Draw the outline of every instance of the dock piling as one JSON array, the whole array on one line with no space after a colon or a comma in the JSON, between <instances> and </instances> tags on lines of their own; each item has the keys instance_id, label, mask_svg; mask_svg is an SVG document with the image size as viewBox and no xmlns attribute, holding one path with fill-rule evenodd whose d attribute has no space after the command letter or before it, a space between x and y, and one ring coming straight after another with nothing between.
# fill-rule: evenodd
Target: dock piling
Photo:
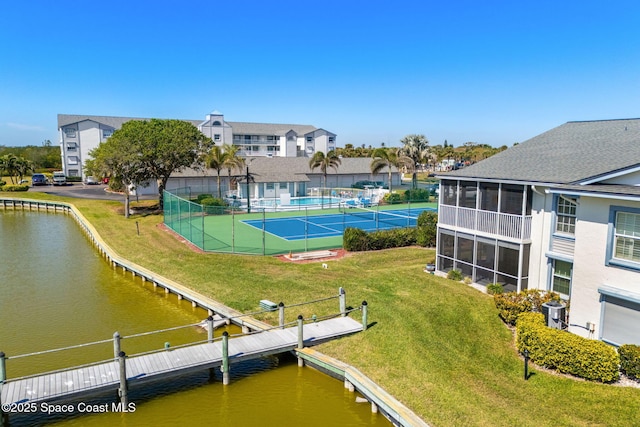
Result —
<instances>
[{"instance_id":1,"label":"dock piling","mask_svg":"<svg viewBox=\"0 0 640 427\"><path fill-rule=\"evenodd\" d=\"M124 406L128 405L127 384L126 373L126 352L120 351L118 355L119 363L120 379L120 383L119 394L121 404Z\"/></svg>"},{"instance_id":2,"label":"dock piling","mask_svg":"<svg viewBox=\"0 0 640 427\"><path fill-rule=\"evenodd\" d=\"M229 385L229 364L228 347L228 343L229 335L227 331L224 331L222 337L222 367L223 381L223 385Z\"/></svg>"},{"instance_id":3,"label":"dock piling","mask_svg":"<svg viewBox=\"0 0 640 427\"><path fill-rule=\"evenodd\" d=\"M6 379L6 356L4 352L0 352L0 385L3 384Z\"/></svg>"},{"instance_id":4,"label":"dock piling","mask_svg":"<svg viewBox=\"0 0 640 427\"><path fill-rule=\"evenodd\" d=\"M208 341L209 343L213 342L214 330L214 320L212 315L207 316L207 323Z\"/></svg>"},{"instance_id":5,"label":"dock piling","mask_svg":"<svg viewBox=\"0 0 640 427\"><path fill-rule=\"evenodd\" d=\"M281 302L278 304L279 314L279 325L281 329L284 329L285 317L285 313L284 311L285 307L283 302Z\"/></svg>"},{"instance_id":6,"label":"dock piling","mask_svg":"<svg viewBox=\"0 0 640 427\"><path fill-rule=\"evenodd\" d=\"M363 330L364 332L367 328L368 322L368 305L366 301L363 301L362 304L362 318Z\"/></svg>"},{"instance_id":7,"label":"dock piling","mask_svg":"<svg viewBox=\"0 0 640 427\"><path fill-rule=\"evenodd\" d=\"M120 344L121 338L120 333L116 331L113 335L114 347L114 357L119 357L119 354L121 350L121 342Z\"/></svg>"},{"instance_id":8,"label":"dock piling","mask_svg":"<svg viewBox=\"0 0 640 427\"><path fill-rule=\"evenodd\" d=\"M304 346L303 333L303 329L304 319L302 315L299 315L297 319L298 333L298 349L302 349ZM302 357L298 357L298 366L300 367L304 366L304 361Z\"/></svg>"},{"instance_id":9,"label":"dock piling","mask_svg":"<svg viewBox=\"0 0 640 427\"><path fill-rule=\"evenodd\" d=\"M346 316L346 294L344 288L340 287L339 290L339 308L340 312L343 317Z\"/></svg>"}]
</instances>

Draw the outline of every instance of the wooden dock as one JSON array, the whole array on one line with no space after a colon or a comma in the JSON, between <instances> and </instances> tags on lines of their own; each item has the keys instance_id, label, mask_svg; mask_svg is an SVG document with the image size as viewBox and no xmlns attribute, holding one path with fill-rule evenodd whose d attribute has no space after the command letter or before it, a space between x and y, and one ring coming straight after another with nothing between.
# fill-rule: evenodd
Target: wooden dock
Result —
<instances>
[{"instance_id":1,"label":"wooden dock","mask_svg":"<svg viewBox=\"0 0 640 427\"><path fill-rule=\"evenodd\" d=\"M117 358L98 364L90 365L28 377L7 380L1 385L0 402L4 404L32 402L47 402L78 399L110 391L122 390L121 371L121 362ZM225 339L175 348L171 348L151 353L131 356L124 358L126 377L125 390L147 382L160 380L195 371L223 366L224 362ZM228 364L232 364L242 361L290 351L300 347L300 339L297 326L280 329L278 328L227 339ZM306 347L364 330L363 325L350 317L345 316L305 324L302 328L303 345Z\"/></svg>"}]
</instances>

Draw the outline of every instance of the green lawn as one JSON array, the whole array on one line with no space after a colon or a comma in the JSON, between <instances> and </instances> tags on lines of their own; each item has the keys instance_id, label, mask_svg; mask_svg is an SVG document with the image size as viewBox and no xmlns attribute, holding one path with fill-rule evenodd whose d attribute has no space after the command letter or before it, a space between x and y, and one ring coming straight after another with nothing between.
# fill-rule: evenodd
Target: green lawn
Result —
<instances>
[{"instance_id":1,"label":"green lawn","mask_svg":"<svg viewBox=\"0 0 640 427\"><path fill-rule=\"evenodd\" d=\"M514 349L512 334L499 319L491 298L463 284L423 273L424 265L435 258L433 250L414 248L351 254L339 261L330 261L328 269L322 269L320 263L300 264L284 263L272 257L196 253L160 226L162 216L136 216L124 220L121 203L75 199L63 199L75 204L96 227L107 242L121 255L239 310L253 311L258 309L258 300L265 299L290 304L335 294L339 286L346 288L348 305L357 306L363 299L369 303L369 321L375 324L366 332L321 345L317 349L357 367L433 426L627 426L640 424L640 390L587 382L556 375L532 367L533 374L527 382L523 378L523 363ZM322 314L336 310L335 301L312 309L305 308L288 316ZM43 194L0 194L7 197L53 198ZM264 320L275 321L274 317L264 316ZM140 236L136 231L136 221L140 228Z\"/></svg>"}]
</instances>

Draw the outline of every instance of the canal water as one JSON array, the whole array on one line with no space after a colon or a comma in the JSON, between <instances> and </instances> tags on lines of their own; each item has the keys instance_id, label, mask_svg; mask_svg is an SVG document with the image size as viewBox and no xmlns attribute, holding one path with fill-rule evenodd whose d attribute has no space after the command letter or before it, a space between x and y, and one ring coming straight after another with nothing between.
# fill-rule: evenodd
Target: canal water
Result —
<instances>
[{"instance_id":1,"label":"canal water","mask_svg":"<svg viewBox=\"0 0 640 427\"><path fill-rule=\"evenodd\" d=\"M7 374L9 378L113 358L113 345L109 342L65 351L15 359L10 356L111 339L116 331L125 337L149 331L186 325L180 329L162 334L122 339L122 349L129 354L206 339L206 332L197 326L208 314L203 310L195 308L188 302L154 289L151 285L111 267L96 251L71 218L61 214L18 211L0 211L0 350L8 354ZM219 371L213 379L205 372L185 376L141 390L131 390L129 397L135 411L126 413L110 411L116 396L106 396L87 402L102 413L80 416L77 402L71 415L63 414L53 417L12 416L10 425L103 426L183 425L198 426L285 426L294 425L317 426L390 426L382 414L372 414L368 403L355 403L355 395L344 388L342 383L308 367L299 368L294 358L284 355L231 365L231 384L223 387ZM240 332L236 326L230 326L216 330L216 336L227 330L231 334Z\"/></svg>"}]
</instances>

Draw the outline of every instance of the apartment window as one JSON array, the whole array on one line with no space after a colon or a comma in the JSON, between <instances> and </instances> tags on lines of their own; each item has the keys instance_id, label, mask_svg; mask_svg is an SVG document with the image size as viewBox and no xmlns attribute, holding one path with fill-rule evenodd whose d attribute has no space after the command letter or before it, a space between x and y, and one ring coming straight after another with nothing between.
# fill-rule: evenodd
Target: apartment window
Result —
<instances>
[{"instance_id":1,"label":"apartment window","mask_svg":"<svg viewBox=\"0 0 640 427\"><path fill-rule=\"evenodd\" d=\"M559 195L557 199L556 222L556 231L562 233L571 234L575 234L577 200L574 198L570 198L565 196Z\"/></svg>"},{"instance_id":2,"label":"apartment window","mask_svg":"<svg viewBox=\"0 0 640 427\"><path fill-rule=\"evenodd\" d=\"M503 184L501 192L501 203L500 212L509 214L522 215L523 205L524 187L520 185Z\"/></svg>"},{"instance_id":3,"label":"apartment window","mask_svg":"<svg viewBox=\"0 0 640 427\"><path fill-rule=\"evenodd\" d=\"M215 142L219 142L221 139L221 135L219 134L214 134L214 140Z\"/></svg>"},{"instance_id":4,"label":"apartment window","mask_svg":"<svg viewBox=\"0 0 640 427\"><path fill-rule=\"evenodd\" d=\"M75 152L77 149L77 145L74 141L73 143L68 143L67 146L67 151L70 152Z\"/></svg>"},{"instance_id":5,"label":"apartment window","mask_svg":"<svg viewBox=\"0 0 640 427\"><path fill-rule=\"evenodd\" d=\"M335 138L333 137L329 137L329 143L333 143L335 142Z\"/></svg>"},{"instance_id":6,"label":"apartment window","mask_svg":"<svg viewBox=\"0 0 640 427\"><path fill-rule=\"evenodd\" d=\"M551 290L560 294L568 296L570 295L571 287L571 283L572 263L570 262L558 260L553 260L553 270L552 279Z\"/></svg>"},{"instance_id":7,"label":"apartment window","mask_svg":"<svg viewBox=\"0 0 640 427\"><path fill-rule=\"evenodd\" d=\"M306 139L307 143L311 143L313 142L313 138L311 137L307 137Z\"/></svg>"},{"instance_id":8,"label":"apartment window","mask_svg":"<svg viewBox=\"0 0 640 427\"><path fill-rule=\"evenodd\" d=\"M71 165L72 164L74 165L79 163L79 158L76 156L69 156L67 159L67 163Z\"/></svg>"},{"instance_id":9,"label":"apartment window","mask_svg":"<svg viewBox=\"0 0 640 427\"><path fill-rule=\"evenodd\" d=\"M455 240L455 236L443 230L440 233L438 241L439 250L439 254L445 256L453 258L454 254Z\"/></svg>"},{"instance_id":10,"label":"apartment window","mask_svg":"<svg viewBox=\"0 0 640 427\"><path fill-rule=\"evenodd\" d=\"M457 181L443 180L440 186L440 196L442 204L447 205L456 206L457 202Z\"/></svg>"},{"instance_id":11,"label":"apartment window","mask_svg":"<svg viewBox=\"0 0 640 427\"><path fill-rule=\"evenodd\" d=\"M269 190L274 190L275 187L274 183L266 183L266 189Z\"/></svg>"},{"instance_id":12,"label":"apartment window","mask_svg":"<svg viewBox=\"0 0 640 427\"><path fill-rule=\"evenodd\" d=\"M74 128L65 128L64 131L67 138L72 138L76 137L76 129Z\"/></svg>"},{"instance_id":13,"label":"apartment window","mask_svg":"<svg viewBox=\"0 0 640 427\"><path fill-rule=\"evenodd\" d=\"M476 207L477 186L477 182L461 182L460 187L460 206L463 207L475 209Z\"/></svg>"},{"instance_id":14,"label":"apartment window","mask_svg":"<svg viewBox=\"0 0 640 427\"><path fill-rule=\"evenodd\" d=\"M253 147L252 145L252 150L255 151L259 151L260 149L260 147L256 145L254 145Z\"/></svg>"},{"instance_id":15,"label":"apartment window","mask_svg":"<svg viewBox=\"0 0 640 427\"><path fill-rule=\"evenodd\" d=\"M284 190L286 190L288 188L288 184L285 182L280 182L279 185L279 189Z\"/></svg>"},{"instance_id":16,"label":"apartment window","mask_svg":"<svg viewBox=\"0 0 640 427\"><path fill-rule=\"evenodd\" d=\"M75 177L80 176L79 174L79 170L77 169L69 169L68 172L68 176L71 177Z\"/></svg>"},{"instance_id":17,"label":"apartment window","mask_svg":"<svg viewBox=\"0 0 640 427\"><path fill-rule=\"evenodd\" d=\"M628 212L617 212L615 217L614 234L614 250L613 257L619 259L636 263L640 263L640 214Z\"/></svg>"},{"instance_id":18,"label":"apartment window","mask_svg":"<svg viewBox=\"0 0 640 427\"><path fill-rule=\"evenodd\" d=\"M496 212L498 211L498 206L499 184L493 183L480 183L480 207L482 210Z\"/></svg>"},{"instance_id":19,"label":"apartment window","mask_svg":"<svg viewBox=\"0 0 640 427\"><path fill-rule=\"evenodd\" d=\"M102 132L103 139L109 138L113 133L114 131L111 129L103 129Z\"/></svg>"},{"instance_id":20,"label":"apartment window","mask_svg":"<svg viewBox=\"0 0 640 427\"><path fill-rule=\"evenodd\" d=\"M213 126L221 126L221 122L219 121L214 121L212 125Z\"/></svg>"}]
</instances>

